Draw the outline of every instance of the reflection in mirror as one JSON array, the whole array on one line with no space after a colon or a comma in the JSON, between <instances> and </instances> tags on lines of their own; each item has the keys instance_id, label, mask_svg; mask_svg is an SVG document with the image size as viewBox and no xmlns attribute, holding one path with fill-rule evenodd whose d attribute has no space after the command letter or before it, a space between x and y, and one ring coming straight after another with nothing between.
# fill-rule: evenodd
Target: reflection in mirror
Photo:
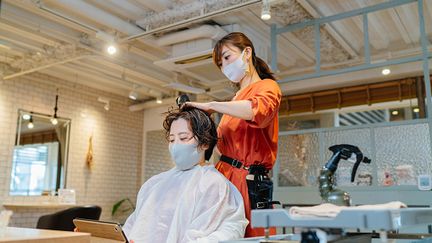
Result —
<instances>
[{"instance_id":1,"label":"reflection in mirror","mask_svg":"<svg viewBox=\"0 0 432 243\"><path fill-rule=\"evenodd\" d=\"M70 126L70 119L55 117L43 114L21 110L19 110L18 122L15 147L14 146L10 188L10 195L19 195L23 196L34 195L41 195L47 192L54 192L65 186L67 161L67 156Z\"/></svg>"}]
</instances>

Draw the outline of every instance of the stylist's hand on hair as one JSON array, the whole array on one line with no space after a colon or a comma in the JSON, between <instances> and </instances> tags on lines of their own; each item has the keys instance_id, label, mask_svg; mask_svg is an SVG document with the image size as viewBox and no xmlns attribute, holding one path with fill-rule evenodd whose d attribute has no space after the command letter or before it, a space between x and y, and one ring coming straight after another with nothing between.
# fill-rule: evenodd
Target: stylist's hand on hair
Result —
<instances>
[{"instance_id":1,"label":"stylist's hand on hair","mask_svg":"<svg viewBox=\"0 0 432 243\"><path fill-rule=\"evenodd\" d=\"M196 102L187 102L180 108L183 108L185 106L194 107L202 110L208 113L209 114L211 114L215 112L215 110L211 107L213 102L202 103Z\"/></svg>"}]
</instances>

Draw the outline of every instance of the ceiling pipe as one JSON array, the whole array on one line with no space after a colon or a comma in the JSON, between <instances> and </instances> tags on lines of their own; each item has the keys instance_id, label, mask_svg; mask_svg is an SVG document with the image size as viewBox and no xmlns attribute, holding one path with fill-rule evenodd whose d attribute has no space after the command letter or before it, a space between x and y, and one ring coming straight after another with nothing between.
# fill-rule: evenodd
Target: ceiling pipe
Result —
<instances>
[{"instance_id":1,"label":"ceiling pipe","mask_svg":"<svg viewBox=\"0 0 432 243\"><path fill-rule=\"evenodd\" d=\"M97 32L100 31L96 28L81 22L74 19L68 16L66 16L54 10L43 5L42 2L38 1L36 4L38 8L51 14L60 18L65 19L75 24L91 31Z\"/></svg>"},{"instance_id":2,"label":"ceiling pipe","mask_svg":"<svg viewBox=\"0 0 432 243\"><path fill-rule=\"evenodd\" d=\"M96 7L81 0L75 0L71 1L65 0L59 0L56 2L75 11L90 16L97 22L101 24L106 25L116 30L121 31L129 35L137 34L143 31L140 27L104 11ZM48 7L42 4L42 2L38 0L37 4L38 8L59 17L69 21L79 26L83 27L96 33L100 33L103 32L99 29L82 22Z\"/></svg>"},{"instance_id":3,"label":"ceiling pipe","mask_svg":"<svg viewBox=\"0 0 432 243\"><path fill-rule=\"evenodd\" d=\"M129 110L133 112L139 111L152 108L169 105L172 104L173 106L176 102L176 97L170 97L172 98L168 98L162 99L162 103L158 104L155 100L149 101L129 106Z\"/></svg>"},{"instance_id":4,"label":"ceiling pipe","mask_svg":"<svg viewBox=\"0 0 432 243\"><path fill-rule=\"evenodd\" d=\"M16 73L4 76L3 79L6 80L14 78L27 74L42 70L48 68L59 65L75 61L85 58L91 57L96 55L81 55L83 56L79 56L56 62L44 65L34 68Z\"/></svg>"},{"instance_id":5,"label":"ceiling pipe","mask_svg":"<svg viewBox=\"0 0 432 243\"><path fill-rule=\"evenodd\" d=\"M66 0L57 0L56 3L60 3L62 5L72 9L77 12L85 15L90 16L95 20L100 23L111 27L116 30L122 31L129 35L133 35L142 32L143 30L137 26L126 21L120 18L106 12L82 0L72 0L74 1Z\"/></svg>"},{"instance_id":6,"label":"ceiling pipe","mask_svg":"<svg viewBox=\"0 0 432 243\"><path fill-rule=\"evenodd\" d=\"M251 6L256 4L261 3L261 0L253 0L251 1L250 1L234 5L230 7L225 8L202 15L188 19L164 26L148 31L147 31L121 39L119 42L122 43L122 42L126 42L146 36L151 34L169 30L174 28L178 28L183 26L208 19L212 17L226 13L240 8Z\"/></svg>"},{"instance_id":7,"label":"ceiling pipe","mask_svg":"<svg viewBox=\"0 0 432 243\"><path fill-rule=\"evenodd\" d=\"M203 38L209 38L215 40L220 39L228 33L220 27L215 25L203 25L196 28L192 28L187 30L176 32L177 33L168 34L156 40L156 44L160 46L168 46L177 43L185 42L191 40Z\"/></svg>"}]
</instances>

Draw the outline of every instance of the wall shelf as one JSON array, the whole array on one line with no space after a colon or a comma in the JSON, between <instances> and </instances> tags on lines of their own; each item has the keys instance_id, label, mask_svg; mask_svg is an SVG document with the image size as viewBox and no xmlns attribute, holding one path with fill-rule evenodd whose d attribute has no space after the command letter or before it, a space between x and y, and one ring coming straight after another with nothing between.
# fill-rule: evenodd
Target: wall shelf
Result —
<instances>
[{"instance_id":1,"label":"wall shelf","mask_svg":"<svg viewBox=\"0 0 432 243\"><path fill-rule=\"evenodd\" d=\"M75 204L64 204L48 202L29 203L23 202L19 202L21 203L3 203L5 204L1 205L7 209L33 209L54 208L68 208L74 206L78 206Z\"/></svg>"}]
</instances>

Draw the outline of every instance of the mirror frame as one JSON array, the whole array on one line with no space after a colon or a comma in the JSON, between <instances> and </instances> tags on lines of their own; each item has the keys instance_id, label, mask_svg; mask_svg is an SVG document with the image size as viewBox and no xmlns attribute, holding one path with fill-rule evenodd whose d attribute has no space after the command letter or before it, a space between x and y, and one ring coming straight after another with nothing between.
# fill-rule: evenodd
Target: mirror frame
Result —
<instances>
[{"instance_id":1,"label":"mirror frame","mask_svg":"<svg viewBox=\"0 0 432 243\"><path fill-rule=\"evenodd\" d=\"M63 184L60 178L60 183L58 188L56 188L56 193L60 189L66 188L67 182L67 170L68 166L69 148L70 137L71 123L71 118L57 117L57 120L62 121L66 127L65 146L65 150L63 158L64 163L63 164ZM22 116L25 114L30 114L37 117L49 119L53 117L50 115L22 109L18 109L17 129L15 135L15 142L13 148L20 145L21 132L21 128L23 120ZM8 185L9 191L10 196L10 185L11 181L10 180ZM13 170L13 158L11 164L11 170ZM32 195L25 195L28 196L34 196Z\"/></svg>"}]
</instances>

